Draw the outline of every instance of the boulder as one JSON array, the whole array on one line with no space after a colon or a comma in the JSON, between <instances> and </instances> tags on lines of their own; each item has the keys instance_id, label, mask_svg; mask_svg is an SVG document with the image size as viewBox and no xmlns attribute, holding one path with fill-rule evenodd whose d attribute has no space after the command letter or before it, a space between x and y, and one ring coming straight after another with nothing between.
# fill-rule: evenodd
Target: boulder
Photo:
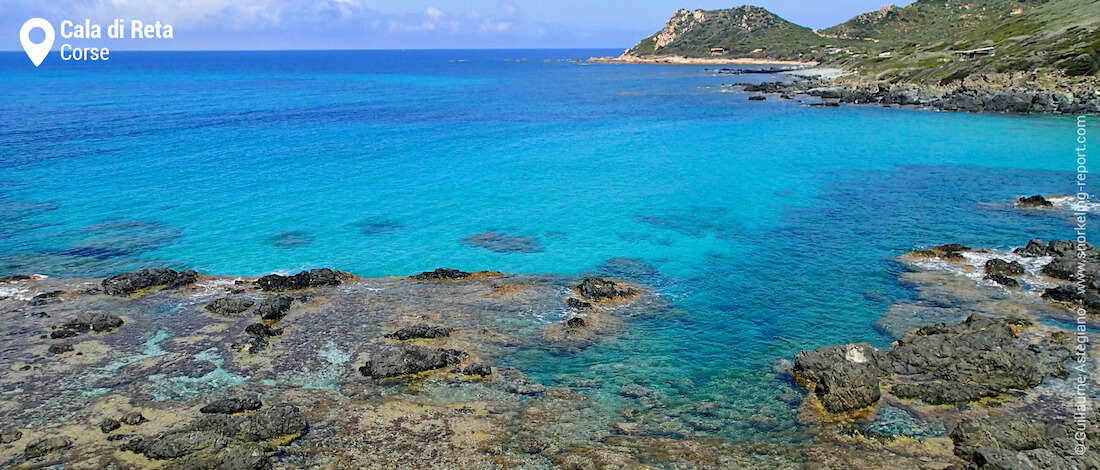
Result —
<instances>
[{"instance_id":1,"label":"boulder","mask_svg":"<svg viewBox=\"0 0 1100 470\"><path fill-rule=\"evenodd\" d=\"M576 286L577 291L585 298L593 301L610 300L614 300L631 297L637 294L637 291L631 288L620 289L617 284L613 281L598 278L588 277Z\"/></svg>"},{"instance_id":2,"label":"boulder","mask_svg":"<svg viewBox=\"0 0 1100 470\"><path fill-rule=\"evenodd\" d=\"M121 423L117 420L109 418L102 421L99 426L102 432L106 434L113 432L121 427Z\"/></svg>"},{"instance_id":3,"label":"boulder","mask_svg":"<svg viewBox=\"0 0 1100 470\"><path fill-rule=\"evenodd\" d=\"M994 275L1013 276L1025 274L1025 268L1019 262L1015 261L1010 262L1000 259L991 259L986 262L984 267L986 274Z\"/></svg>"},{"instance_id":4,"label":"boulder","mask_svg":"<svg viewBox=\"0 0 1100 470\"><path fill-rule=\"evenodd\" d=\"M478 362L476 363L472 363L468 365L462 369L462 373L466 375L474 375L484 377L486 377L492 374L492 369L490 365L485 363Z\"/></svg>"},{"instance_id":5,"label":"boulder","mask_svg":"<svg viewBox=\"0 0 1100 470\"><path fill-rule=\"evenodd\" d=\"M305 417L297 406L287 403L279 403L268 408L260 410L246 418L239 426L239 433L238 437L247 441L260 441L291 436L299 436L306 433L308 429L308 424Z\"/></svg>"},{"instance_id":6,"label":"boulder","mask_svg":"<svg viewBox=\"0 0 1100 470\"><path fill-rule=\"evenodd\" d=\"M232 315L241 313L246 311L256 303L250 299L234 298L219 298L206 305L205 309L213 313L223 315Z\"/></svg>"},{"instance_id":7,"label":"boulder","mask_svg":"<svg viewBox=\"0 0 1100 470\"><path fill-rule=\"evenodd\" d=\"M69 343L61 343L59 344L53 344L48 348L48 352L55 355L58 355L74 351L74 346Z\"/></svg>"},{"instance_id":8,"label":"boulder","mask_svg":"<svg viewBox=\"0 0 1100 470\"><path fill-rule=\"evenodd\" d=\"M567 328L571 329L575 329L584 328L586 325L586 321L581 317L572 317L566 321Z\"/></svg>"},{"instance_id":9,"label":"boulder","mask_svg":"<svg viewBox=\"0 0 1100 470\"><path fill-rule=\"evenodd\" d=\"M199 431L180 431L170 433L153 440L144 442L142 450L146 457L156 460L175 459L200 451L215 452L228 446L229 440L226 436L215 433Z\"/></svg>"},{"instance_id":10,"label":"boulder","mask_svg":"<svg viewBox=\"0 0 1100 470\"><path fill-rule=\"evenodd\" d=\"M794 377L804 382L815 383L823 379L826 372L830 370L838 364L849 362L859 364L867 364L876 368L883 354L868 343L854 343L844 345L826 346L810 351L803 351L797 354L791 372Z\"/></svg>"},{"instance_id":11,"label":"boulder","mask_svg":"<svg viewBox=\"0 0 1100 470\"><path fill-rule=\"evenodd\" d=\"M827 412L834 413L847 413L875 405L881 397L878 380L871 365L844 361L836 364L823 372L820 380L816 382L814 392Z\"/></svg>"},{"instance_id":12,"label":"boulder","mask_svg":"<svg viewBox=\"0 0 1100 470\"><path fill-rule=\"evenodd\" d=\"M387 350L375 355L364 366L359 369L363 375L376 379L388 378L434 370L458 364L465 355L462 351L447 349L430 349L417 346L404 346Z\"/></svg>"},{"instance_id":13,"label":"boulder","mask_svg":"<svg viewBox=\"0 0 1100 470\"><path fill-rule=\"evenodd\" d=\"M69 447L73 444L70 438L63 436L56 436L39 440L28 444L23 452L26 459L34 459L44 456L49 453L64 449Z\"/></svg>"},{"instance_id":14,"label":"boulder","mask_svg":"<svg viewBox=\"0 0 1100 470\"><path fill-rule=\"evenodd\" d=\"M254 313L261 316L261 319L269 321L279 321L285 316L290 309L293 301L293 297L281 295L264 298L257 307Z\"/></svg>"},{"instance_id":15,"label":"boulder","mask_svg":"<svg viewBox=\"0 0 1100 470\"><path fill-rule=\"evenodd\" d=\"M1041 195L1034 195L1032 196L1024 197L1020 197L1017 202L1019 206L1030 207L1052 207L1054 203L1052 203L1046 199Z\"/></svg>"},{"instance_id":16,"label":"boulder","mask_svg":"<svg viewBox=\"0 0 1100 470\"><path fill-rule=\"evenodd\" d=\"M275 274L266 275L258 279L257 283L263 291L275 291L279 292L300 290L309 288L320 287L335 286L340 284L340 277L336 271L328 268L323 268L304 271L291 276L286 276Z\"/></svg>"},{"instance_id":17,"label":"boulder","mask_svg":"<svg viewBox=\"0 0 1100 470\"><path fill-rule=\"evenodd\" d=\"M1036 239L1031 239L1025 247L1018 248L1013 251L1016 253L1024 256L1037 257L1045 256L1047 253L1047 246L1042 240Z\"/></svg>"},{"instance_id":18,"label":"boulder","mask_svg":"<svg viewBox=\"0 0 1100 470\"><path fill-rule=\"evenodd\" d=\"M86 331L105 332L112 331L123 325L124 321L118 316L101 312L86 312L77 316L77 318L63 325L63 329L69 329L77 331Z\"/></svg>"},{"instance_id":19,"label":"boulder","mask_svg":"<svg viewBox=\"0 0 1100 470\"><path fill-rule=\"evenodd\" d=\"M117 296L126 296L142 290L154 287L163 286L168 289L174 289L190 285L197 281L198 274L192 270L187 270L180 272L167 268L159 268L155 269L147 269L136 272L124 273L111 276L102 281L102 286L105 293Z\"/></svg>"}]
</instances>

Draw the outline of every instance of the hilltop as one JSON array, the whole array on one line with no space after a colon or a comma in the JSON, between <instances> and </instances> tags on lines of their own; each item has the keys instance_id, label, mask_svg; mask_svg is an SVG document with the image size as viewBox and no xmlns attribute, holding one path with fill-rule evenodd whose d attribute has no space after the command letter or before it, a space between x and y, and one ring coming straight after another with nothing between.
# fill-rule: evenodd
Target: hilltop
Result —
<instances>
[{"instance_id":1,"label":"hilltop","mask_svg":"<svg viewBox=\"0 0 1100 470\"><path fill-rule=\"evenodd\" d=\"M623 56L640 58L651 57L676 56L704 58L738 58L771 59L786 61L806 60L807 51L827 41L812 30L787 21L763 8L754 6L742 6L723 10L678 10L668 21L663 29L643 40L626 52Z\"/></svg>"}]
</instances>

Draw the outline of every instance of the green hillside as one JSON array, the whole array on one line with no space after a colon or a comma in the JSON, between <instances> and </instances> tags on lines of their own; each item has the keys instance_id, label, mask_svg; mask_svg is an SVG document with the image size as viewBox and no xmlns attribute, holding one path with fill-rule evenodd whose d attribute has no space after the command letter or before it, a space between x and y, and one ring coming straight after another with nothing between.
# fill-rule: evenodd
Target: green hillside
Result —
<instances>
[{"instance_id":1,"label":"green hillside","mask_svg":"<svg viewBox=\"0 0 1100 470\"><path fill-rule=\"evenodd\" d=\"M743 6L724 10L696 11L678 10L667 23L665 28L640 42L625 54L636 57L661 56L714 57L748 57L784 60L806 60L812 49L828 42L807 28L796 25L781 18L762 8L753 6ZM725 48L724 52L712 53L712 48Z\"/></svg>"},{"instance_id":2,"label":"green hillside","mask_svg":"<svg viewBox=\"0 0 1100 470\"><path fill-rule=\"evenodd\" d=\"M824 58L824 62L859 71L863 74L879 78L912 81L949 83L977 73L1050 71L1075 76L1096 74L1100 49L1100 0L1007 0L943 1L921 0L903 8L892 7L859 16L840 25L821 31L824 35L857 40L850 43L848 52Z\"/></svg>"},{"instance_id":3,"label":"green hillside","mask_svg":"<svg viewBox=\"0 0 1100 470\"><path fill-rule=\"evenodd\" d=\"M762 8L746 6L726 10L696 11L678 10L662 30L640 42L624 55L637 57L672 56L731 58L751 57L790 60L815 60L827 65L855 71L865 78L947 85L972 75L1008 72L1038 72L1046 75L1095 76L1100 68L1100 0L919 0L905 7L892 6L860 15L842 24L817 32L788 22ZM725 53L712 54L711 47L727 48Z\"/></svg>"}]
</instances>

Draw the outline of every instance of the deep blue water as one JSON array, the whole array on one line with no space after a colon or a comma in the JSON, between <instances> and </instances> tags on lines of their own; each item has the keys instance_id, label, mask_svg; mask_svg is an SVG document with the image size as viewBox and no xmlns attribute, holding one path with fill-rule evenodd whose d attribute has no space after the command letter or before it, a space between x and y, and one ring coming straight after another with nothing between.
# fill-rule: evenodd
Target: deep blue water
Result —
<instances>
[{"instance_id":1,"label":"deep blue water","mask_svg":"<svg viewBox=\"0 0 1100 470\"><path fill-rule=\"evenodd\" d=\"M825 110L777 100L749 103L745 94L722 91L729 76L714 76L697 66L587 65L562 60L614 54L619 51L456 51L113 53L108 63L64 64L52 57L36 70L20 52L0 55L0 276L30 272L61 276L99 276L136 268L167 265L209 273L250 275L328 265L364 276L403 275L440 267L570 275L600 270L654 284L682 313L672 317L636 319L626 336L574 354L537 351L503 360L547 382L587 376L647 384L688 400L714 399L731 404L734 421L766 407L782 419L792 419L794 409L778 395L772 363L809 347L851 341L890 342L873 325L890 303L911 294L898 284L895 256L918 247L950 242L1002 248L1070 234L1065 219L1017 212L1010 202L1020 195L1070 192L1074 123L1062 118L977 115L849 106ZM471 246L463 239L487 231L524 239L520 245Z\"/></svg>"}]
</instances>

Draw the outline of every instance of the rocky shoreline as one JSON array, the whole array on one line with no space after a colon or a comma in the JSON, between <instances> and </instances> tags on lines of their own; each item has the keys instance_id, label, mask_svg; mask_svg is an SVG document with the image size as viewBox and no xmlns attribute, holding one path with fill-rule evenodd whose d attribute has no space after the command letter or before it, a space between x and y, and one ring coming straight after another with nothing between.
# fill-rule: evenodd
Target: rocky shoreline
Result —
<instances>
[{"instance_id":1,"label":"rocky shoreline","mask_svg":"<svg viewBox=\"0 0 1100 470\"><path fill-rule=\"evenodd\" d=\"M777 96L786 99L796 99L799 95L820 98L823 103L870 104L885 106L905 106L946 111L958 111L980 113L1075 115L1100 113L1100 87L1082 84L1054 86L1043 86L972 80L958 84L943 86L850 81L846 79L824 80L810 78L778 82L752 83L736 83L730 86L739 87L745 92Z\"/></svg>"},{"instance_id":2,"label":"rocky shoreline","mask_svg":"<svg viewBox=\"0 0 1100 470\"><path fill-rule=\"evenodd\" d=\"M1081 274L1087 278L1087 295L1095 296L1094 279L1100 279L1096 248L1087 245L1078 259L1076 243L1062 240L1045 243L1035 239L1009 253L951 244L911 252L901 259L928 276L917 284L938 291L933 305L902 305L894 314L947 320L908 332L886 350L862 343L828 346L798 353L790 370L794 379L808 391L802 410L803 421L819 424L826 438L886 448L950 449L953 458L963 461L950 464L952 469L1039 469L1100 468L1100 439L1092 433L1100 423L1100 417L1088 403L1097 398L1097 380L1086 372L1095 369L1095 360L1078 355L1080 341L1091 341L1091 334L1049 325L1051 318L1078 323L1075 308L1083 303L1079 298L1062 298L1050 293L1064 292ZM908 442L902 436L881 433L870 424L889 414L899 414L939 425L943 432ZM949 278L968 274L979 283L952 283ZM1066 270L1066 264L1084 260L1084 271ZM1021 198L1021 203L1038 203L1036 198ZM948 464L952 457L941 455Z\"/></svg>"},{"instance_id":3,"label":"rocky shoreline","mask_svg":"<svg viewBox=\"0 0 1100 470\"><path fill-rule=\"evenodd\" d=\"M928 305L907 304L886 313L901 325L895 345L882 350L863 343L820 347L775 365L806 392L789 398L813 441L787 443L731 440L713 433L722 426L721 402L684 402L643 384L584 380L565 385L548 384L500 361L508 355L530 350L568 354L615 338L628 328L627 317L670 315L669 305L645 286L601 277L528 276L441 269L403 277L365 279L329 268L251 278L215 276L163 268L116 275L103 279L53 279L30 275L0 279L1 391L0 466L15 468L255 468L875 468L924 469L1067 468L1072 439L1073 336L1043 320L1068 313L1067 300L1045 295L1075 281L1061 269L1072 253L1065 241L1035 241L1011 253L975 249L955 244L914 251L902 259L916 269L910 281L937 292ZM588 393L609 386L627 406L608 410ZM1088 441L1087 468L1100 467L1099 441ZM1092 263L1087 274L1100 280L1100 263ZM530 312L555 312L555 318L534 319ZM1100 251L1089 248L1090 262L1100 262ZM978 268L981 276L952 280ZM1095 412L1087 414L1089 426L1100 424Z\"/></svg>"}]
</instances>

